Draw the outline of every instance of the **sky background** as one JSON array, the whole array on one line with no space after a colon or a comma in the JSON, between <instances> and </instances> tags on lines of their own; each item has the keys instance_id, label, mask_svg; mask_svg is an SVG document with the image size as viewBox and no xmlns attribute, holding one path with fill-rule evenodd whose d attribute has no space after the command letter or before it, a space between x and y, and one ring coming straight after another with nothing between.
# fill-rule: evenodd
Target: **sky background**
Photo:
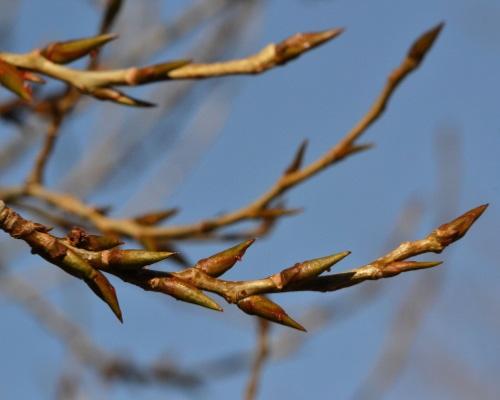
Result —
<instances>
[{"instance_id":1,"label":"sky background","mask_svg":"<svg viewBox=\"0 0 500 400\"><path fill-rule=\"evenodd\" d=\"M258 76L225 78L199 84L201 88L187 104L195 110L188 119L178 110L172 118L151 123L142 114L156 111L124 109L111 104L91 102L64 132L48 171L51 187L81 192L94 204L115 204L114 215L131 214L157 207L180 206L183 211L173 222L189 222L241 206L258 196L277 179L304 138L310 140L305 162L314 160L334 144L363 116L381 89L389 72L401 62L412 41L442 20L447 25L420 68L402 83L382 118L360 140L376 146L335 166L286 194L287 206L304 208L303 214L282 220L270 236L257 241L227 278L248 279L264 276L300 261L350 249L353 254L334 268L341 270L357 267L383 254L391 244L391 234L403 210L410 204L422 211L417 223L401 241L421 238L441 223L487 201L492 205L464 239L433 259L446 261L439 270L413 273L328 294L286 294L273 297L298 321L309 308L327 304L331 308L356 299L376 287L376 294L351 312L335 314L323 328L306 333L290 333L305 342L286 358L273 358L265 367L259 394L260 399L334 398L339 399L375 398L363 391L389 337L409 349L393 385L383 393L382 399L442 399L497 398L500 389L498 379L500 360L498 214L500 191L498 153L500 146L500 3L494 0L314 0L264 1L231 56L243 56L297 32L346 27L344 35L285 66ZM100 346L148 364L163 354L185 369L204 372L211 360L252 350L255 342L255 320L227 304L220 315L114 281L124 313L125 325L118 324L107 308L76 280L55 277L52 284L40 287L47 297L82 326ZM1 336L0 399L53 399L55 385L63 370L82 376L81 399L235 399L243 393L249 371L209 379L199 390L189 391L159 386L147 387L102 383L80 366L59 341L18 305L0 294ZM23 52L51 41L94 34L99 18L95 2L80 0L20 1L4 50ZM97 191L87 190L84 182L77 179L73 167L102 148L99 160L113 159L113 147L99 141L103 130L144 130L143 125L155 132L156 141L142 145L124 172L115 172ZM150 17L167 24L192 1L150 1L162 11L160 16L136 15L137 7L127 4L116 28L124 32L113 55L127 51L127 40L135 40L147 27L140 23ZM1 249L25 249L8 263L9 272L36 284L42 270L55 269L33 258L23 246L5 237ZM179 246L192 261L221 250L225 243L187 244ZM35 150L13 168L0 173L2 185L20 181L30 166ZM193 35L184 43L166 49L155 57L179 58L199 36ZM160 102L171 82L131 92ZM11 125L1 124L2 141L19 134ZM420 313L419 323L409 332L397 329ZM272 326L273 337L280 337L288 329ZM4 90L0 98L10 98Z\"/></svg>"}]
</instances>

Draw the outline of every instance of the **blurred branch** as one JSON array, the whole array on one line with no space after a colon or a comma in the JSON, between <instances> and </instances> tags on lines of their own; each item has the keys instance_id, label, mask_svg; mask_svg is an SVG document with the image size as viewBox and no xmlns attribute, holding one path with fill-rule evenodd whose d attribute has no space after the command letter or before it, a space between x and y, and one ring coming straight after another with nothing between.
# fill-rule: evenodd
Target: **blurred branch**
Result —
<instances>
[{"instance_id":1,"label":"blurred branch","mask_svg":"<svg viewBox=\"0 0 500 400\"><path fill-rule=\"evenodd\" d=\"M260 318L257 322L258 328L257 340L258 340L253 363L248 383L246 388L245 395L245 400L252 400L256 398L256 394L258 389L259 381L261 378L263 366L269 355L269 322Z\"/></svg>"},{"instance_id":2,"label":"blurred branch","mask_svg":"<svg viewBox=\"0 0 500 400\"><path fill-rule=\"evenodd\" d=\"M20 279L3 274L0 280L0 292L24 306L45 328L61 340L80 362L91 369L104 380L141 384L153 383L168 384L185 388L196 386L202 383L201 378L197 375L181 371L171 364L159 362L150 366L142 366L121 357L113 355L104 349L99 347L82 331L78 325L68 319L51 304L32 286Z\"/></svg>"},{"instance_id":3,"label":"blurred branch","mask_svg":"<svg viewBox=\"0 0 500 400\"><path fill-rule=\"evenodd\" d=\"M436 301L444 282L444 271L431 275L423 275L413 283L412 287L406 291L404 297L401 301L383 344L381 352L370 373L355 393L354 399L382 399L400 377L408 363L413 345L417 337L422 324L432 305ZM438 181L437 181L436 202L439 206L438 213L445 216L457 208L460 195L459 184L461 177L461 168L460 151L456 135L448 133L439 133L437 137L436 152Z\"/></svg>"},{"instance_id":4,"label":"blurred branch","mask_svg":"<svg viewBox=\"0 0 500 400\"><path fill-rule=\"evenodd\" d=\"M338 36L343 31L339 29L332 29L323 32L301 33L286 39L278 44L270 44L256 54L242 59L207 64L199 63L191 63L187 60L174 61L142 67L136 67L114 70L89 71L73 69L60 64L72 61L83 56L111 39L110 35L105 35L65 42L61 42L50 44L44 49L24 54L0 53L0 59L4 64L39 73L67 83L84 93L101 100L108 100L126 105L141 106L149 106L149 103L134 99L115 89L111 86L132 86L167 80L192 79L200 79L231 75L248 74L257 74L287 63L304 53ZM19 88L18 92L27 98L23 90ZM21 77L13 72L11 75L16 78Z\"/></svg>"}]
</instances>

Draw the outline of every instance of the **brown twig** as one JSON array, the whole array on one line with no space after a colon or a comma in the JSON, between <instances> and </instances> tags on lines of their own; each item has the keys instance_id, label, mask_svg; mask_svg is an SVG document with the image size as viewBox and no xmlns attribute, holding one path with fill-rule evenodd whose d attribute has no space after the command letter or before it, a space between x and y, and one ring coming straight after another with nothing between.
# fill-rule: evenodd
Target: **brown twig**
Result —
<instances>
[{"instance_id":1,"label":"brown twig","mask_svg":"<svg viewBox=\"0 0 500 400\"><path fill-rule=\"evenodd\" d=\"M50 155L52 153L58 134L62 121L62 116L55 110L51 117L48 128L43 145L36 159L34 167L29 176L27 180L28 185L33 184L41 184L43 181L43 177L46 165Z\"/></svg>"},{"instance_id":2,"label":"brown twig","mask_svg":"<svg viewBox=\"0 0 500 400\"><path fill-rule=\"evenodd\" d=\"M78 325L69 319L57 309L34 287L20 279L3 274L0 283L0 292L17 301L23 306L49 331L61 340L80 362L92 370L102 379L110 381L117 381L139 384L156 383L167 384L185 388L189 388L202 384L202 378L195 374L182 371L173 365L164 362L149 366L142 366L132 361L110 353L93 342Z\"/></svg>"},{"instance_id":3,"label":"brown twig","mask_svg":"<svg viewBox=\"0 0 500 400\"><path fill-rule=\"evenodd\" d=\"M86 94L102 100L108 100L127 105L146 106L151 105L145 102L131 98L111 87L114 86L132 86L167 80L202 79L232 75L257 74L287 63L304 53L338 36L343 30L338 28L321 32L303 33L292 36L277 44L270 44L259 52L246 58L214 63L191 63L187 61L171 62L142 67L133 67L124 69L92 71L78 70L61 65L62 61L74 54L74 50L64 52L55 62L51 60L56 57L56 46L63 46L67 43L57 43L49 45L46 49L34 51L26 54L0 53L0 60L8 65L38 73L62 81ZM92 39L83 39L77 43L84 42ZM99 37L95 37L96 44Z\"/></svg>"},{"instance_id":4,"label":"brown twig","mask_svg":"<svg viewBox=\"0 0 500 400\"><path fill-rule=\"evenodd\" d=\"M361 267L345 272L323 276L319 276L350 253L345 252L302 262L265 278L245 281L229 281L218 278L238 261L253 241L248 241L200 261L193 267L177 272L164 272L142 268L147 265L160 261L171 255L171 253L144 251L110 249L120 243L105 237L96 237L96 243L102 243L90 248L72 240L71 234L67 239L60 239L50 234L46 227L24 219L0 201L0 227L12 236L26 241L35 252L72 275L81 279L108 305L120 320L121 312L114 288L99 270L105 271L146 290L164 293L178 299L222 312L222 307L202 292L207 291L220 295L229 303L234 303L247 314L256 315L301 330L306 330L295 321L279 306L261 295L265 294L292 291L334 291L366 281L392 277L404 272L435 267L442 263L413 261L408 259L424 253L441 253L447 246L463 237L475 221L481 216L487 205L477 207L448 223L441 225L423 239L403 243L385 255Z\"/></svg>"},{"instance_id":5,"label":"brown twig","mask_svg":"<svg viewBox=\"0 0 500 400\"><path fill-rule=\"evenodd\" d=\"M255 400L257 392L262 373L263 366L269 355L270 350L269 345L269 332L270 326L268 320L259 319L257 322L258 327L257 342L257 346L255 351L254 358L250 375L245 392L245 400Z\"/></svg>"},{"instance_id":6,"label":"brown twig","mask_svg":"<svg viewBox=\"0 0 500 400\"><path fill-rule=\"evenodd\" d=\"M260 219L270 204L290 189L310 178L332 165L357 152L365 150L370 146L354 144L356 140L378 119L385 109L388 102L395 90L403 80L407 76L418 67L434 42L442 28L442 23L424 34L414 42L400 66L391 73L384 88L367 113L340 141L323 155L308 165L302 168L297 163L297 158L301 161L304 151L303 145L299 149L300 158L296 155L292 164L293 170L288 169L264 194L249 204L231 212L190 224L162 227L146 227L137 225L132 219L110 219L98 213L77 198L49 191L37 185L28 186L22 193L37 198L91 222L96 228L103 232L111 232L125 236L135 238L151 236L157 238L182 239L199 235L203 235L221 228L246 220ZM10 190L6 190L3 195L8 198Z\"/></svg>"}]
</instances>

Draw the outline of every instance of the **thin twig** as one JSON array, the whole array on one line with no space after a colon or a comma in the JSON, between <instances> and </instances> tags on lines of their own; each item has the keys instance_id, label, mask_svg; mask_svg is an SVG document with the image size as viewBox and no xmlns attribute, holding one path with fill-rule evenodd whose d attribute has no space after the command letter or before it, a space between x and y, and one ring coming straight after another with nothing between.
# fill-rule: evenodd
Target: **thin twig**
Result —
<instances>
[{"instance_id":1,"label":"thin twig","mask_svg":"<svg viewBox=\"0 0 500 400\"><path fill-rule=\"evenodd\" d=\"M257 324L258 326L257 343L254 359L250 375L245 392L245 400L255 400L257 392L262 373L263 366L269 355L270 350L269 345L269 333L270 325L268 321L263 319L258 319Z\"/></svg>"}]
</instances>

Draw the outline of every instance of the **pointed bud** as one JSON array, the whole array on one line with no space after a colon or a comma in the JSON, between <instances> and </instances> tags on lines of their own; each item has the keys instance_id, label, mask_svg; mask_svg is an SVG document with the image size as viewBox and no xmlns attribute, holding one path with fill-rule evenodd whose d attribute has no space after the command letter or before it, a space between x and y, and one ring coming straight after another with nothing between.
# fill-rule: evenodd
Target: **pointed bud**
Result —
<instances>
[{"instance_id":1,"label":"pointed bud","mask_svg":"<svg viewBox=\"0 0 500 400\"><path fill-rule=\"evenodd\" d=\"M155 278L154 286L154 290L167 294L181 301L187 302L218 311L224 311L216 302L206 295L200 290L193 286L179 279L172 277L167 277L165 278Z\"/></svg>"},{"instance_id":2,"label":"pointed bud","mask_svg":"<svg viewBox=\"0 0 500 400\"><path fill-rule=\"evenodd\" d=\"M67 237L68 240L71 246L91 251L99 251L106 250L122 245L124 242L115 237L111 236L90 235L83 229L79 227L74 227L70 232Z\"/></svg>"},{"instance_id":3,"label":"pointed bud","mask_svg":"<svg viewBox=\"0 0 500 400\"><path fill-rule=\"evenodd\" d=\"M19 71L15 66L8 63L0 59L0 84L17 95L24 100L30 102L32 101L32 96L30 87L25 83L23 72Z\"/></svg>"},{"instance_id":4,"label":"pointed bud","mask_svg":"<svg viewBox=\"0 0 500 400\"><path fill-rule=\"evenodd\" d=\"M297 264L270 277L276 286L280 290L287 285L294 282L304 281L313 278L330 269L335 264L350 254L352 252L346 251L343 252L324 257L306 261Z\"/></svg>"},{"instance_id":5,"label":"pointed bud","mask_svg":"<svg viewBox=\"0 0 500 400\"><path fill-rule=\"evenodd\" d=\"M439 35L441 31L444 26L444 23L441 23L436 26L430 30L421 35L412 45L408 52L408 58L414 61L417 65L421 63L427 53L428 52Z\"/></svg>"},{"instance_id":6,"label":"pointed bud","mask_svg":"<svg viewBox=\"0 0 500 400\"><path fill-rule=\"evenodd\" d=\"M430 234L438 240L441 245L446 246L458 240L464 236L473 224L482 214L488 206L488 204L484 204L469 211L450 222L444 224L440 226Z\"/></svg>"},{"instance_id":7,"label":"pointed bud","mask_svg":"<svg viewBox=\"0 0 500 400\"><path fill-rule=\"evenodd\" d=\"M153 103L134 98L118 90L110 88L97 88L87 93L100 100L109 101L128 106L139 107L153 107L156 105Z\"/></svg>"},{"instance_id":8,"label":"pointed bud","mask_svg":"<svg viewBox=\"0 0 500 400\"><path fill-rule=\"evenodd\" d=\"M338 28L319 32L300 33L288 38L277 45L276 46L276 50L277 64L283 64L299 56L303 53L328 41L336 37L342 33L344 29Z\"/></svg>"},{"instance_id":9,"label":"pointed bud","mask_svg":"<svg viewBox=\"0 0 500 400\"><path fill-rule=\"evenodd\" d=\"M110 41L115 39L118 36L114 34L105 34L97 36L61 42L57 42L51 43L41 50L41 54L46 58L51 61L58 64L66 64L83 57L102 46Z\"/></svg>"},{"instance_id":10,"label":"pointed bud","mask_svg":"<svg viewBox=\"0 0 500 400\"><path fill-rule=\"evenodd\" d=\"M127 82L132 85L148 83L165 80L169 79L169 72L185 66L191 63L193 61L185 59L180 60L176 60L167 62L144 67L140 68L135 68L131 69L129 74L127 78Z\"/></svg>"},{"instance_id":11,"label":"pointed bud","mask_svg":"<svg viewBox=\"0 0 500 400\"><path fill-rule=\"evenodd\" d=\"M253 295L240 300L236 305L244 312L251 315L255 315L273 322L306 332L306 329L301 325L290 317L280 306L263 296Z\"/></svg>"},{"instance_id":12,"label":"pointed bud","mask_svg":"<svg viewBox=\"0 0 500 400\"><path fill-rule=\"evenodd\" d=\"M422 269L432 268L438 266L443 263L439 261L420 262L416 261L400 261L398 262L393 262L382 268L383 277L388 277L396 275L400 273L410 271Z\"/></svg>"},{"instance_id":13,"label":"pointed bud","mask_svg":"<svg viewBox=\"0 0 500 400\"><path fill-rule=\"evenodd\" d=\"M284 170L284 175L287 175L295 172L300 169L302 165L305 152L307 148L308 142L307 140L304 140L301 144L296 152L292 161L285 171Z\"/></svg>"},{"instance_id":14,"label":"pointed bud","mask_svg":"<svg viewBox=\"0 0 500 400\"><path fill-rule=\"evenodd\" d=\"M164 221L169 218L175 216L180 210L176 208L172 208L170 209L162 210L160 211L152 212L135 217L134 220L138 224L146 226L152 226Z\"/></svg>"},{"instance_id":15,"label":"pointed bud","mask_svg":"<svg viewBox=\"0 0 500 400\"><path fill-rule=\"evenodd\" d=\"M74 251L67 249L66 253L61 263L57 264L67 272L74 276L78 277L84 280L97 296L107 303L118 319L122 322L122 316L115 290L103 274L99 271L95 269L86 261L77 255Z\"/></svg>"},{"instance_id":16,"label":"pointed bud","mask_svg":"<svg viewBox=\"0 0 500 400\"><path fill-rule=\"evenodd\" d=\"M170 252L164 252L140 250L130 250L113 249L107 250L95 254L92 258L92 262L98 267L102 267L103 269L132 270L140 269L148 265L154 264L167 258L174 254Z\"/></svg>"},{"instance_id":17,"label":"pointed bud","mask_svg":"<svg viewBox=\"0 0 500 400\"><path fill-rule=\"evenodd\" d=\"M119 304L115 289L107 279L101 272L96 270L96 274L93 278L85 280L87 284L94 292L99 297L108 305L118 319L123 323L123 319L121 310Z\"/></svg>"},{"instance_id":18,"label":"pointed bud","mask_svg":"<svg viewBox=\"0 0 500 400\"><path fill-rule=\"evenodd\" d=\"M204 259L198 261L195 267L201 270L212 277L218 277L234 266L234 264L242 258L248 248L254 243L255 239L249 239L237 245Z\"/></svg>"}]
</instances>

